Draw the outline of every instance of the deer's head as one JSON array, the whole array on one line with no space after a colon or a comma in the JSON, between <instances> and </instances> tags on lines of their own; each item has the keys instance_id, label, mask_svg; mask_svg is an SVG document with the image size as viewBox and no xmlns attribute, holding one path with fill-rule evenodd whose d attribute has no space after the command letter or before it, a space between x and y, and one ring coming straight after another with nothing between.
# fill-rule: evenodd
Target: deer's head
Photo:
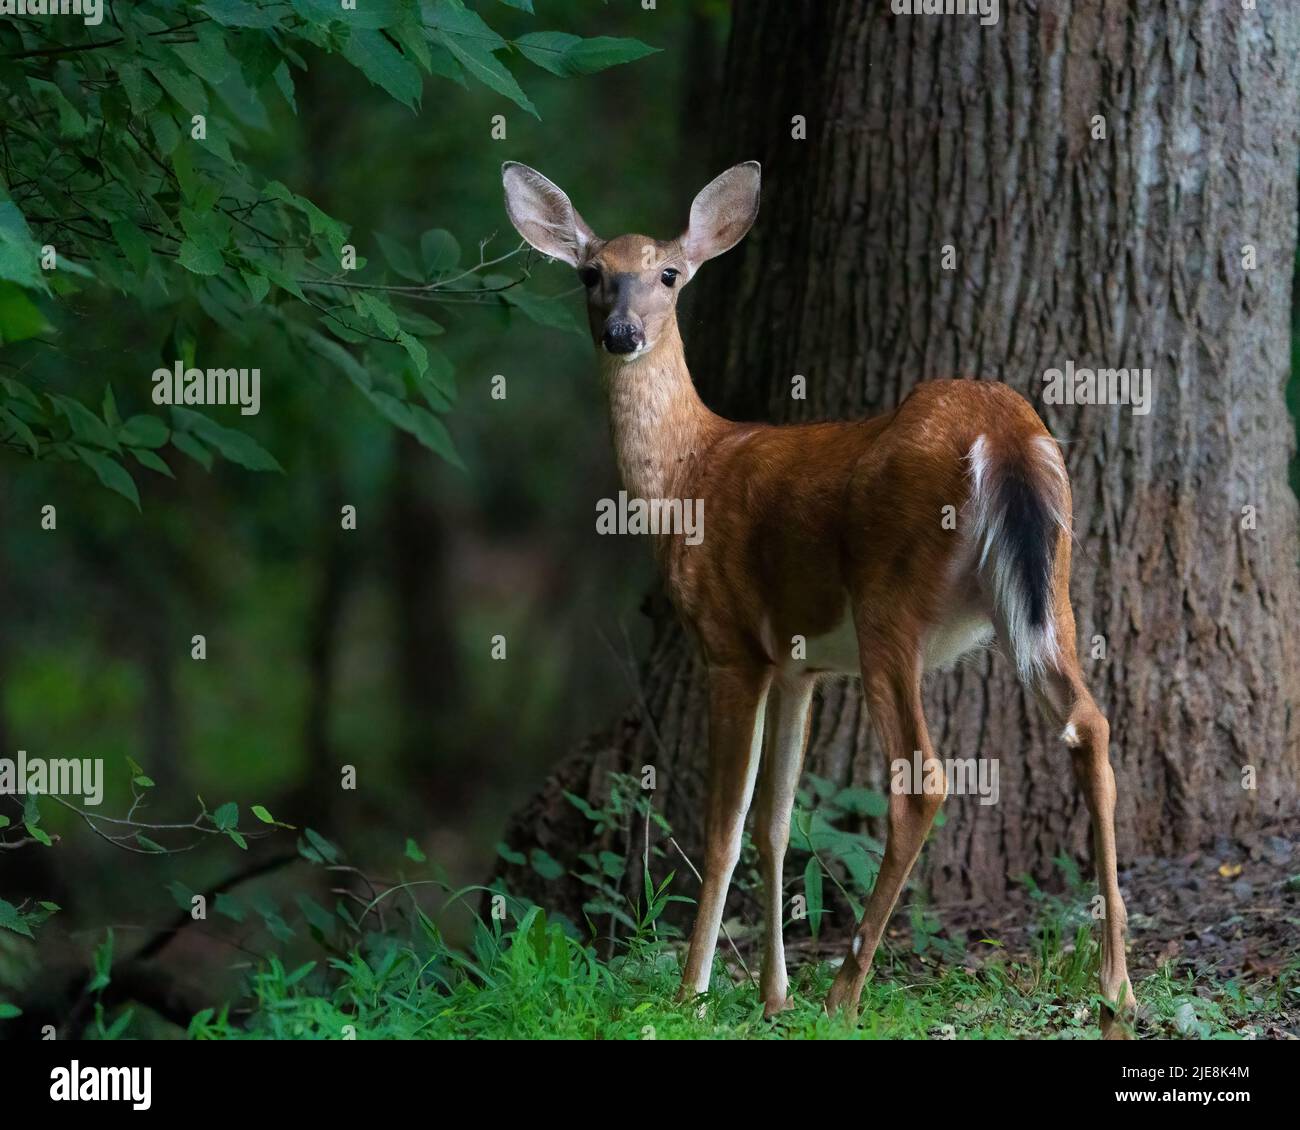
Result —
<instances>
[{"instance_id":1,"label":"deer's head","mask_svg":"<svg viewBox=\"0 0 1300 1130\"><path fill-rule=\"evenodd\" d=\"M676 239L663 241L632 233L606 241L595 235L560 188L537 171L510 161L502 168L508 217L521 236L534 248L575 268L586 290L589 322L594 342L608 354L629 362L652 351L675 320L677 296L704 262L727 251L742 239L757 218L760 189L760 165L751 161L732 167L708 184L692 201L687 229Z\"/></svg>"}]
</instances>

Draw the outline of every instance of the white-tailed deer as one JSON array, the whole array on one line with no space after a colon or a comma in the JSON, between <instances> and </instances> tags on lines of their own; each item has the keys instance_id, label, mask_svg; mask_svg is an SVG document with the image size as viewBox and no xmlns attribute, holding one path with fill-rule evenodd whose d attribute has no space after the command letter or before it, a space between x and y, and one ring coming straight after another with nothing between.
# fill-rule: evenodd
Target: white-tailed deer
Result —
<instances>
[{"instance_id":1,"label":"white-tailed deer","mask_svg":"<svg viewBox=\"0 0 1300 1130\"><path fill-rule=\"evenodd\" d=\"M710 766L704 874L682 987L684 998L706 993L727 893L762 757L756 835L766 892L766 942L760 990L769 1015L786 1007L788 983L783 948L783 865L815 681L826 674L860 674L870 716L888 764L919 752L926 778L944 781L922 715L921 676L996 638L1061 732L1092 819L1096 866L1103 899L1101 988L1111 1007L1103 1016L1103 1032L1122 1036L1135 1004L1125 969L1126 915L1116 876L1114 779L1108 758L1108 724L1081 680L1069 594L1071 498L1060 449L1028 403L1007 386L987 381L937 380L920 384L894 412L863 421L779 426L733 423L711 412L697 397L676 322L676 297L706 261L731 249L753 225L759 209L760 166L750 161L721 174L695 197L684 234L668 242L633 234L598 239L557 186L527 166L509 162L502 168L507 210L512 223L531 246L578 269L607 388L618 464L629 495L649 500L703 500L704 537L695 545L673 531L657 534L655 548L672 600L702 649L708 669ZM870 899L825 1004L853 1014L883 930L945 795L939 790L890 795L886 851Z\"/></svg>"}]
</instances>

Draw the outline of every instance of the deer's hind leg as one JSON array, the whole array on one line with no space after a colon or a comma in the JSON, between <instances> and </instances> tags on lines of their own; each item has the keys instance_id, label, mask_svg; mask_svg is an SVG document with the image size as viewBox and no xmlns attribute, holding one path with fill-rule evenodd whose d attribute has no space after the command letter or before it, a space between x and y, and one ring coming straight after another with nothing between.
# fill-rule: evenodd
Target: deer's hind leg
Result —
<instances>
[{"instance_id":1,"label":"deer's hind leg","mask_svg":"<svg viewBox=\"0 0 1300 1130\"><path fill-rule=\"evenodd\" d=\"M1091 813L1095 870L1103 903L1102 935L1101 992L1108 1005L1101 1018L1102 1037L1114 1039L1128 1038L1136 1011L1136 1002L1127 973L1125 947L1127 916L1118 882L1114 818L1116 799L1115 779L1109 760L1109 723L1085 687L1075 652L1073 613L1068 602L1068 580L1057 583L1056 614L1058 653L1049 662L1035 689L1046 713L1061 729L1060 736L1070 753L1073 774Z\"/></svg>"}]
</instances>

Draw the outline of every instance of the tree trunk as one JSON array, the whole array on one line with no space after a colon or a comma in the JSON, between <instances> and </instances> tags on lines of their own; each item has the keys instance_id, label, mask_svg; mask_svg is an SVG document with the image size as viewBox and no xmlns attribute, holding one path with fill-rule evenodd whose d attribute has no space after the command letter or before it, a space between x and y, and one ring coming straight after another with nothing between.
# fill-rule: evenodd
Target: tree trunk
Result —
<instances>
[{"instance_id":1,"label":"tree trunk","mask_svg":"<svg viewBox=\"0 0 1300 1130\"><path fill-rule=\"evenodd\" d=\"M1296 226L1298 6L1272 3L1252 12L1217 0L1143 0L1128 7L1096 0L1004 6L994 27L971 16L895 16L878 0L834 0L806 5L750 0L736 7L723 93L717 168L755 156L764 162L763 211L747 243L701 272L699 314L687 353L705 402L728 417L777 421L854 417L889 410L922 378L960 375L1005 381L1027 396L1064 447L1074 494L1074 598L1085 677L1111 723L1120 856L1175 852L1295 807L1297 796L1297 506L1286 475L1295 437L1284 403ZM1001 802L953 797L926 851L924 876L938 899L999 899L1023 872L1046 877L1059 853L1087 859L1088 817L1064 752L1002 658L985 654L927 682L926 712L938 756L999 758ZM565 789L602 803L611 773L656 766L655 802L690 855L699 855L706 728L700 665L674 621L663 619L642 673L642 695L613 731L573 752L507 831L514 848L540 847L567 863L594 847L638 853L641 828L594 843L589 822L562 796ZM814 717L806 769L835 781L883 787L883 764L870 739L857 683L824 686ZM1047 404L1043 373L1075 366L1151 368L1154 405L1145 416L1126 406ZM507 886L581 920L582 884L540 881L527 867L505 868ZM794 375L807 377L807 399L791 397ZM796 114L807 118L807 140L792 138ZM1254 245L1257 268L1244 269L1245 244ZM1256 788L1243 788L1243 767L1254 766Z\"/></svg>"}]
</instances>

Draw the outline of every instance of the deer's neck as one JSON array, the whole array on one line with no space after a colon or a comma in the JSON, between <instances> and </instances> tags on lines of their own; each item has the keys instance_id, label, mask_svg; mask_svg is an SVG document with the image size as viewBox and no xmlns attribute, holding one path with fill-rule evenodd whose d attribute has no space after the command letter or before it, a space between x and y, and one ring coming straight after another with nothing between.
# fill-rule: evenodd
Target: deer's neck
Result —
<instances>
[{"instance_id":1,"label":"deer's neck","mask_svg":"<svg viewBox=\"0 0 1300 1130\"><path fill-rule=\"evenodd\" d=\"M674 322L653 350L635 361L624 363L602 354L602 372L609 398L613 441L624 487L634 498L653 499L680 498L690 495L698 459L726 425L701 402L689 373L677 327Z\"/></svg>"}]
</instances>

